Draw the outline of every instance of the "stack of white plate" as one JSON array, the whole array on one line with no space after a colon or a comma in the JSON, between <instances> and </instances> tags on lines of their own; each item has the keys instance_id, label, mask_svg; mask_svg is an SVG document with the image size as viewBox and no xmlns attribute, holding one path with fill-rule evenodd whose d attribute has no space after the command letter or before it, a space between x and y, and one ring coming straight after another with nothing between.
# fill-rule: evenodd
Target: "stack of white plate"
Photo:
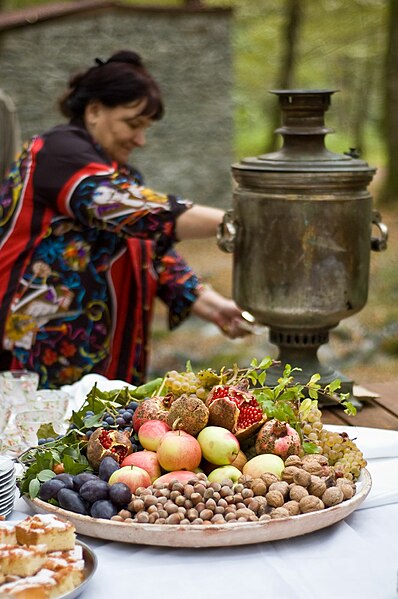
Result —
<instances>
[{"instance_id":1,"label":"stack of white plate","mask_svg":"<svg viewBox=\"0 0 398 599\"><path fill-rule=\"evenodd\" d=\"M0 516L7 517L12 512L14 504L16 488L16 473L14 461L8 457L4 456L0 456Z\"/></svg>"}]
</instances>

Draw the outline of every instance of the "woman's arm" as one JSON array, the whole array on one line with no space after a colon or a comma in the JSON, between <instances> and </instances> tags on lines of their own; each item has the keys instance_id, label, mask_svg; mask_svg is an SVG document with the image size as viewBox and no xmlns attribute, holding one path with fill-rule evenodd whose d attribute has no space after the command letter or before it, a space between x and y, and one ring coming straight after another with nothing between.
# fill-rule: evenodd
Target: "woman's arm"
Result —
<instances>
[{"instance_id":1,"label":"woman's arm","mask_svg":"<svg viewBox=\"0 0 398 599\"><path fill-rule=\"evenodd\" d=\"M176 236L178 240L191 239L198 239L215 237L218 225L222 220L224 212L219 209L201 205L194 205L193 207L178 216L176 224Z\"/></svg>"}]
</instances>

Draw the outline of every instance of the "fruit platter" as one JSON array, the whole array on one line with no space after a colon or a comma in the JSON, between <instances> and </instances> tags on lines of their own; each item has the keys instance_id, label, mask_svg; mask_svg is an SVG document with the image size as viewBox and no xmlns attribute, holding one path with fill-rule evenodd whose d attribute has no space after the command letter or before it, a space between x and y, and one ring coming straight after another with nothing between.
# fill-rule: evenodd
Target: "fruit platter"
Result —
<instances>
[{"instance_id":1,"label":"fruit platter","mask_svg":"<svg viewBox=\"0 0 398 599\"><path fill-rule=\"evenodd\" d=\"M322 389L318 373L302 384L294 380L298 370L287 364L277 386L266 386L267 372L276 362L267 357L260 361L253 359L248 367L223 368L219 372L209 369L194 372L189 362L184 372L172 371L139 387L104 391L94 385L78 410L73 412L65 435L56 437L49 424L39 428L37 444L18 457L24 468L18 483L25 500L39 513L52 513L73 523L78 533L122 542L173 547L203 547L250 544L288 538L313 532L342 520L359 507L370 491L371 481L362 452L348 434L329 430L323 426L319 398L326 395L341 403L341 408L354 416L355 410L347 395L337 393L341 383L337 379Z\"/></svg>"}]
</instances>

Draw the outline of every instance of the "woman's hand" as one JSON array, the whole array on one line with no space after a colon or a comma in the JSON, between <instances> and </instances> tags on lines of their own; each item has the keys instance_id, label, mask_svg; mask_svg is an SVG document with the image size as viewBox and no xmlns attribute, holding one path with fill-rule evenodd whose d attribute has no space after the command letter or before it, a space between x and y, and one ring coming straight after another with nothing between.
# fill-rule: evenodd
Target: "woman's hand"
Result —
<instances>
[{"instance_id":1,"label":"woman's hand","mask_svg":"<svg viewBox=\"0 0 398 599\"><path fill-rule=\"evenodd\" d=\"M226 298L211 288L204 286L200 292L198 298L194 303L192 307L192 313L207 321L211 322L217 325L223 333L231 339L233 339L250 334L248 331L247 322L242 317L241 310L232 299Z\"/></svg>"}]
</instances>

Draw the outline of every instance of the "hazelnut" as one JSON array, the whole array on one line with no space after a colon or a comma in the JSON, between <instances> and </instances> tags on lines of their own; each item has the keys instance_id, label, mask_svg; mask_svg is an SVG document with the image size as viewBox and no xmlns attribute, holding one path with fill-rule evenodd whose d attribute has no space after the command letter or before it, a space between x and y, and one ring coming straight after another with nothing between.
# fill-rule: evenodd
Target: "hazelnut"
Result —
<instances>
[{"instance_id":1,"label":"hazelnut","mask_svg":"<svg viewBox=\"0 0 398 599\"><path fill-rule=\"evenodd\" d=\"M212 510L208 509L204 508L206 509L201 510L199 514L200 518L201 518L204 520L210 520L213 518L214 514ZM217 516L220 516L222 514L217 514Z\"/></svg>"},{"instance_id":2,"label":"hazelnut","mask_svg":"<svg viewBox=\"0 0 398 599\"><path fill-rule=\"evenodd\" d=\"M325 506L328 507L339 504L343 501L344 497L343 492L340 487L334 486L336 487L331 487L327 489L322 496L322 500Z\"/></svg>"},{"instance_id":3,"label":"hazelnut","mask_svg":"<svg viewBox=\"0 0 398 599\"><path fill-rule=\"evenodd\" d=\"M230 512L225 515L225 521L228 522L232 521L236 521L236 513L232 512Z\"/></svg>"},{"instance_id":4,"label":"hazelnut","mask_svg":"<svg viewBox=\"0 0 398 599\"><path fill-rule=\"evenodd\" d=\"M307 495L302 498L299 502L300 509L301 513L308 513L320 510L324 508L324 504L320 498L313 495Z\"/></svg>"},{"instance_id":5,"label":"hazelnut","mask_svg":"<svg viewBox=\"0 0 398 599\"><path fill-rule=\"evenodd\" d=\"M128 505L129 510L132 512L136 513L143 510L145 506L144 505L144 501L141 499L133 499Z\"/></svg>"},{"instance_id":6,"label":"hazelnut","mask_svg":"<svg viewBox=\"0 0 398 599\"><path fill-rule=\"evenodd\" d=\"M150 515L146 512L142 511L137 514L135 519L136 519L137 522L144 523L149 523L149 521Z\"/></svg>"},{"instance_id":7,"label":"hazelnut","mask_svg":"<svg viewBox=\"0 0 398 599\"><path fill-rule=\"evenodd\" d=\"M119 516L123 519L130 518L131 516L131 512L129 510L123 509L118 512L118 516Z\"/></svg>"}]
</instances>

